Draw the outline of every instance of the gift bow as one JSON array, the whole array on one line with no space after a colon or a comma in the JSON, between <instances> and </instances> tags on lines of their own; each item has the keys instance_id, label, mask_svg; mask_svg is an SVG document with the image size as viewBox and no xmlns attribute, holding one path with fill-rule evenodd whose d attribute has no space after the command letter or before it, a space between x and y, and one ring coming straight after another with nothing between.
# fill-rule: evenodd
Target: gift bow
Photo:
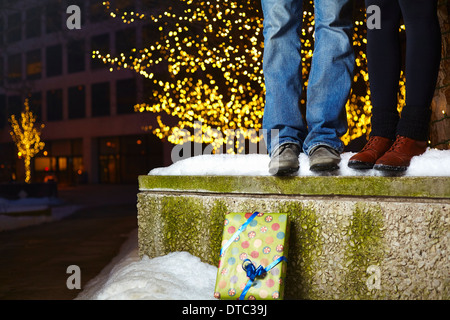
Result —
<instances>
[{"instance_id":1,"label":"gift bow","mask_svg":"<svg viewBox=\"0 0 450 320\"><path fill-rule=\"evenodd\" d=\"M266 273L267 272L263 266L261 264L257 269L249 258L243 261L243 268L246 272L248 278L252 281L254 281L256 277L258 277ZM245 263L248 262L247 264Z\"/></svg>"},{"instance_id":2,"label":"gift bow","mask_svg":"<svg viewBox=\"0 0 450 320\"><path fill-rule=\"evenodd\" d=\"M250 259L245 259L242 265L243 268L246 272L247 276L249 280L246 285L239 298L239 300L243 300L248 291L252 285L255 278L263 275L269 271L279 263L282 261L287 261L286 257L282 256L281 256L270 264L270 265L265 268L261 265L256 268L255 267L253 263Z\"/></svg>"}]
</instances>

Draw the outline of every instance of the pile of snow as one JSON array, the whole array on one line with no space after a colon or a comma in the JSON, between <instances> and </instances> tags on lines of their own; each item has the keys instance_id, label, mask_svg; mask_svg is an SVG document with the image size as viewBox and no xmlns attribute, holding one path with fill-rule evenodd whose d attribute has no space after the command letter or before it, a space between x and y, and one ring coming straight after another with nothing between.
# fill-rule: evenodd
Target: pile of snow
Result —
<instances>
[{"instance_id":1,"label":"pile of snow","mask_svg":"<svg viewBox=\"0 0 450 320\"><path fill-rule=\"evenodd\" d=\"M80 206L72 205L62 205L61 199L50 197L43 197L41 198L22 198L15 200L11 200L3 198L0 198L0 231L10 230L48 222L60 220L70 215L80 208ZM47 209L51 207L51 215L33 215L33 212ZM30 215L25 214L29 211Z\"/></svg>"},{"instance_id":2,"label":"pile of snow","mask_svg":"<svg viewBox=\"0 0 450 320\"><path fill-rule=\"evenodd\" d=\"M95 278L88 282L82 292L77 296L75 300L213 300L213 296L217 271L217 267L201 262L200 259L186 252L174 252L167 255L150 259L147 255L139 259L137 244L137 229L130 234L128 239L122 247L120 252L102 272Z\"/></svg>"},{"instance_id":3,"label":"pile of snow","mask_svg":"<svg viewBox=\"0 0 450 320\"><path fill-rule=\"evenodd\" d=\"M147 174L152 175L225 175L266 176L270 175L268 171L268 166L270 159L268 155L258 154L239 154L235 155L221 154L216 155L201 155L181 160L167 167L153 169ZM410 166L403 176L450 176L450 150L427 149L425 153L412 159ZM332 173L333 175L346 176L381 176L385 174L377 170L358 170L352 169L347 166L348 160L356 153L346 152L341 155L340 169ZM323 173L319 173L309 170L309 158L302 152L299 157L300 163L300 169L297 173L298 176L306 176L323 175Z\"/></svg>"}]
</instances>

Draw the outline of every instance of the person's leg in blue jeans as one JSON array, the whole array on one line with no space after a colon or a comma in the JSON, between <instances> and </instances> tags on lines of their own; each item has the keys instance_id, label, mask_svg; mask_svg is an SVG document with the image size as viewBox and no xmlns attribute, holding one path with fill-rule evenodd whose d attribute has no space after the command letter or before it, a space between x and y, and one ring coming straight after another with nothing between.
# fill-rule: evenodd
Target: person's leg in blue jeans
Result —
<instances>
[{"instance_id":1,"label":"person's leg in blue jeans","mask_svg":"<svg viewBox=\"0 0 450 320\"><path fill-rule=\"evenodd\" d=\"M352 2L347 0L315 0L315 39L311 70L309 76L307 95L306 117L309 131L303 147L304 152L309 155L314 148L319 145L326 145L341 153L345 147L339 137L344 135L348 128L345 106L348 99L352 83L355 59L351 39L353 30L352 13Z\"/></svg>"},{"instance_id":2,"label":"person's leg in blue jeans","mask_svg":"<svg viewBox=\"0 0 450 320\"><path fill-rule=\"evenodd\" d=\"M307 123L303 120L300 109L300 99L302 91L302 72L300 40L303 13L301 0L261 0L264 16L264 56L263 60L266 91L266 99L263 122L268 151L272 159L279 146L289 144L295 146L295 152L302 150L309 155L316 146L326 146L342 153L343 146L340 137L347 131L347 122L345 114L345 105L350 90L353 73L354 55L350 40L352 27L351 0L315 0L315 45L307 95L308 100L306 117Z\"/></svg>"},{"instance_id":3,"label":"person's leg in blue jeans","mask_svg":"<svg viewBox=\"0 0 450 320\"><path fill-rule=\"evenodd\" d=\"M307 134L307 128L302 118L300 107L300 99L302 91L302 79L301 46L300 39L303 13L301 0L262 0L262 7L264 15L264 45L263 68L265 80L266 96L263 123L263 128L267 130L267 148L270 153L280 145L289 142L295 143L301 147ZM272 137L271 130L277 130L278 138Z\"/></svg>"}]
</instances>

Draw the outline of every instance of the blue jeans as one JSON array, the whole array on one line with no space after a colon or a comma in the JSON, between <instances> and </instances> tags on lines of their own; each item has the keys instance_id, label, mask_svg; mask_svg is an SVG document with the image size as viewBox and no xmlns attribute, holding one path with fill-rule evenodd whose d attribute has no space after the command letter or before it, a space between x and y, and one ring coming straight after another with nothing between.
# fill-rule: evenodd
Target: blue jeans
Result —
<instances>
[{"instance_id":1,"label":"blue jeans","mask_svg":"<svg viewBox=\"0 0 450 320\"><path fill-rule=\"evenodd\" d=\"M352 28L352 0L315 0L315 38L313 55L307 90L306 123L300 111L300 101L302 90L301 33L303 11L302 0L261 0L264 17L264 46L263 67L266 90L266 97L263 121L263 130L269 154L281 145L290 142L298 144L308 156L315 146L326 145L342 153L344 147L340 137L346 133L348 127L345 107L351 87L354 67L354 53L351 42Z\"/></svg>"}]
</instances>

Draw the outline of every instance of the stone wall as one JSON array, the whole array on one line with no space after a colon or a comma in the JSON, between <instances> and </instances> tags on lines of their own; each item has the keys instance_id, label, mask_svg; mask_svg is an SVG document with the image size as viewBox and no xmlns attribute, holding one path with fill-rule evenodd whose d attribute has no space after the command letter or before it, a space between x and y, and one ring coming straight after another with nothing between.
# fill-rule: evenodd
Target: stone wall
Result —
<instances>
[{"instance_id":1,"label":"stone wall","mask_svg":"<svg viewBox=\"0 0 450 320\"><path fill-rule=\"evenodd\" d=\"M449 233L450 217L450 196L441 195L415 196L340 196L332 194L312 195L266 192L247 192L238 189L235 193L214 191L204 185L195 190L195 183L187 190L174 182L171 188L152 187L144 182L147 176L141 180L141 190L138 195L139 255L158 256L175 251L186 251L213 265L218 265L224 217L227 212L283 212L288 214L291 224L291 233L289 246L286 294L286 299L450 299ZM263 177L258 177L261 191L265 189ZM299 177L290 182L302 185L303 178ZM444 183L449 179L437 179L434 184ZM228 177L231 185L236 177ZM190 177L178 177L181 181ZM335 177L327 177L330 183ZM308 180L311 188L314 181ZM322 176L317 181L324 181Z\"/></svg>"}]
</instances>

